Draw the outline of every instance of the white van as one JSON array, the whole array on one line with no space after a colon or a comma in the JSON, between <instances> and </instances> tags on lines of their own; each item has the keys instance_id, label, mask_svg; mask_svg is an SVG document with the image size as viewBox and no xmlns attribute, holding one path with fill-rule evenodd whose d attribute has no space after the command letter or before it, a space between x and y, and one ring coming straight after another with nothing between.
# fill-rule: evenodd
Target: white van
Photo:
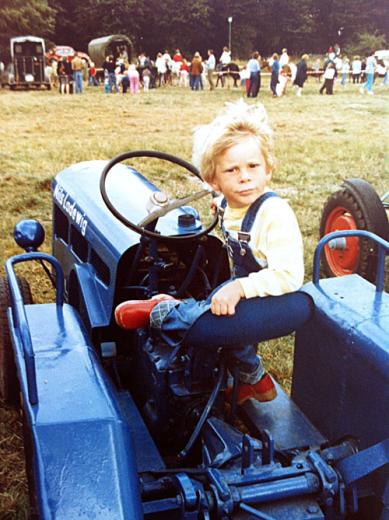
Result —
<instances>
[{"instance_id":1,"label":"white van","mask_svg":"<svg viewBox=\"0 0 389 520\"><path fill-rule=\"evenodd\" d=\"M388 68L389 64L389 50L377 50L374 55L377 60L382 60Z\"/></svg>"}]
</instances>

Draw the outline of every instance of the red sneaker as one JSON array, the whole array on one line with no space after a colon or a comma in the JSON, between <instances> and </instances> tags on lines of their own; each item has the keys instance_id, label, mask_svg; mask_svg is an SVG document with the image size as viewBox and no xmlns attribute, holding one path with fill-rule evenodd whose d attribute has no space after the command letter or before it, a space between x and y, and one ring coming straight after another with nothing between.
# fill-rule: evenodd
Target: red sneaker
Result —
<instances>
[{"instance_id":1,"label":"red sneaker","mask_svg":"<svg viewBox=\"0 0 389 520\"><path fill-rule=\"evenodd\" d=\"M268 373L264 373L266 374L255 384L251 385L252 384L242 383L240 384L238 389L237 404L240 405L242 404L250 398L256 399L257 401L264 402L270 401L274 399L277 395L277 391L273 381L271 377ZM232 387L228 387L226 393L228 399L231 400L232 394Z\"/></svg>"},{"instance_id":2,"label":"red sneaker","mask_svg":"<svg viewBox=\"0 0 389 520\"><path fill-rule=\"evenodd\" d=\"M149 322L150 313L155 306L162 301L175 299L171 295L159 294L148 300L132 300L126 301L118 305L115 310L115 319L118 325L123 328L129 330L145 327Z\"/></svg>"}]
</instances>

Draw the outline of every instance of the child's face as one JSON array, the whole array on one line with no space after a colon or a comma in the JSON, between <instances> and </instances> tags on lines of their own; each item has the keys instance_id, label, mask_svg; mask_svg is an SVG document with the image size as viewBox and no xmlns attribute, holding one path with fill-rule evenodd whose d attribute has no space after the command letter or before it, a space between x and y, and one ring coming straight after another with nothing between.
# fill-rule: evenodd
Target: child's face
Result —
<instances>
[{"instance_id":1,"label":"child's face","mask_svg":"<svg viewBox=\"0 0 389 520\"><path fill-rule=\"evenodd\" d=\"M215 174L211 186L217 191L222 192L229 206L233 208L241 208L251 205L258 197L264 193L265 188L271 177L271 170L267 167L258 142L254 137L246 137L242 141L226 150L217 160Z\"/></svg>"}]
</instances>

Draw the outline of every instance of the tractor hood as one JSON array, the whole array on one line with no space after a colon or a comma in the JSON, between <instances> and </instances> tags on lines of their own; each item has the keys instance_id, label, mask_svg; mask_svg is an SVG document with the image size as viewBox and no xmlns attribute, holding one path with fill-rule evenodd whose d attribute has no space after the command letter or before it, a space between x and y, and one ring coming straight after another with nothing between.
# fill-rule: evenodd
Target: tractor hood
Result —
<instances>
[{"instance_id":1,"label":"tractor hood","mask_svg":"<svg viewBox=\"0 0 389 520\"><path fill-rule=\"evenodd\" d=\"M52 185L53 207L53 254L61 263L67 283L67 291L72 285L72 280L77 279L82 299L88 302L88 321L91 328L106 326L110 323L115 292L118 266L123 255L140 241L140 235L126 226L113 215L104 202L100 190L100 178L107 161L89 161L73 165L59 173L55 178ZM135 170L123 164L116 164L106 178L106 192L112 204L126 219L137 224L148 215L146 207L152 194L159 190L151 183ZM195 230L179 228L178 217L188 211L179 207L158 220L156 231L164 235L176 235L191 234ZM202 229L201 222L195 218L196 231Z\"/></svg>"}]
</instances>

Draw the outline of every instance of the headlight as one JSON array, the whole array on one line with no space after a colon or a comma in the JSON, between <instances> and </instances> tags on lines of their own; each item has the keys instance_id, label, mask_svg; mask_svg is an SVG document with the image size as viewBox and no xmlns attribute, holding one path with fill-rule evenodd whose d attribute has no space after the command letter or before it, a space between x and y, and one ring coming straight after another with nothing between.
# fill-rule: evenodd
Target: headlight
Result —
<instances>
[{"instance_id":1,"label":"headlight","mask_svg":"<svg viewBox=\"0 0 389 520\"><path fill-rule=\"evenodd\" d=\"M25 81L28 82L33 82L34 80L34 76L31 74L25 74Z\"/></svg>"}]
</instances>

